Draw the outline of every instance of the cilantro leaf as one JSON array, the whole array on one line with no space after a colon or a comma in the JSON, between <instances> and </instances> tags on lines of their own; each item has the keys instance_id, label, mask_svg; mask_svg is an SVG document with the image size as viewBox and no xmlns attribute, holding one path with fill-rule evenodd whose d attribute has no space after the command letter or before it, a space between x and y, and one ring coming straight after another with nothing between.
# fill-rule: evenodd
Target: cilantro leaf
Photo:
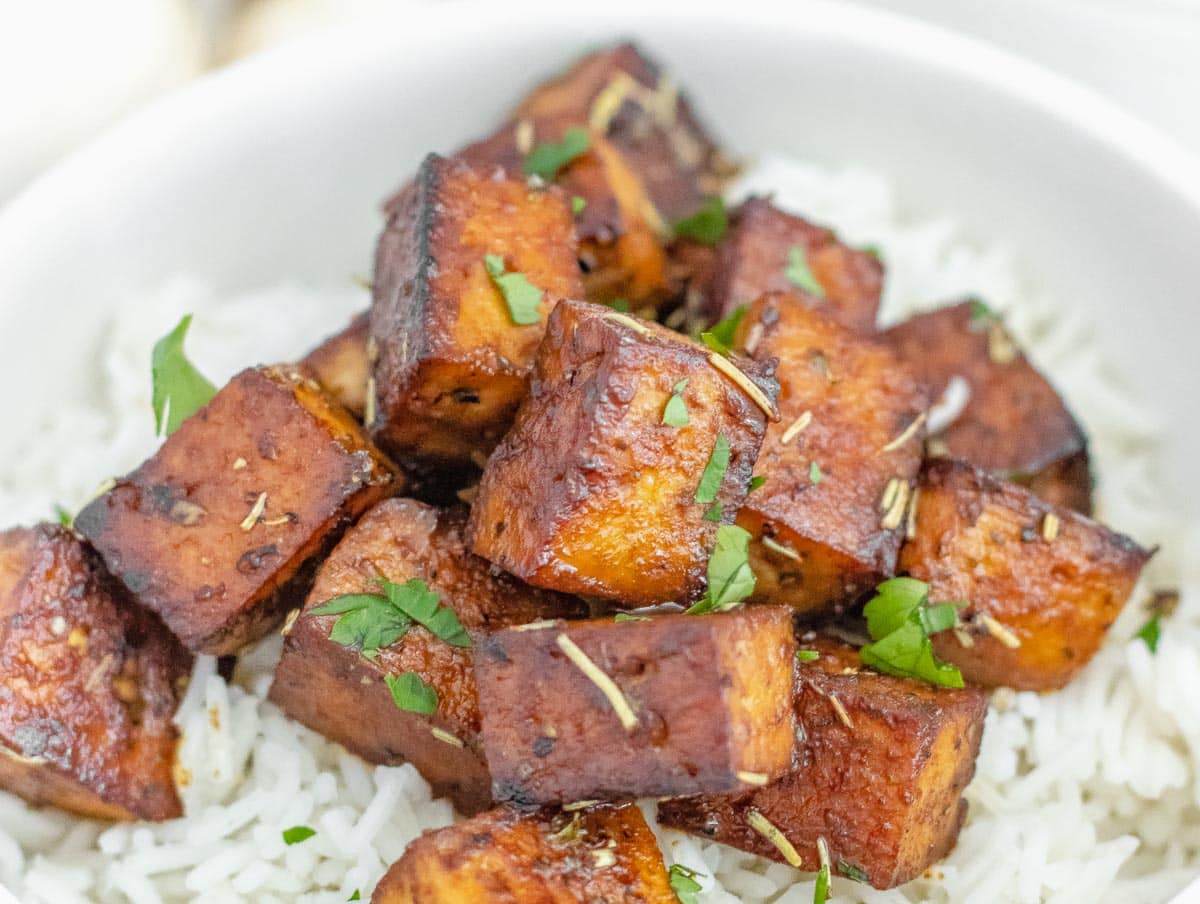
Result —
<instances>
[{"instance_id":1,"label":"cilantro leaf","mask_svg":"<svg viewBox=\"0 0 1200 904\"><path fill-rule=\"evenodd\" d=\"M742 304L736 307L731 313L716 324L709 330L700 334L701 341L713 351L723 355L728 355L732 349L736 332L748 309L747 305Z\"/></svg>"},{"instance_id":2,"label":"cilantro leaf","mask_svg":"<svg viewBox=\"0 0 1200 904\"><path fill-rule=\"evenodd\" d=\"M515 325L529 325L541 322L540 306L543 296L542 291L530 283L523 273L515 272L506 272L504 257L488 253L485 257L485 265L492 280L501 293L509 310L510 317Z\"/></svg>"},{"instance_id":3,"label":"cilantro leaf","mask_svg":"<svg viewBox=\"0 0 1200 904\"><path fill-rule=\"evenodd\" d=\"M674 385L672 393L665 406L662 418L662 423L668 426L679 428L687 426L690 420L686 404L682 396L683 392L689 381L685 378Z\"/></svg>"},{"instance_id":4,"label":"cilantro leaf","mask_svg":"<svg viewBox=\"0 0 1200 904\"><path fill-rule=\"evenodd\" d=\"M867 873L859 867L840 858L837 863L838 872L843 876L857 882L869 882Z\"/></svg>"},{"instance_id":5,"label":"cilantro leaf","mask_svg":"<svg viewBox=\"0 0 1200 904\"><path fill-rule=\"evenodd\" d=\"M314 615L340 615L329 635L330 640L345 646L359 649L365 658L374 659L380 649L389 646L401 637L412 624L412 619L399 610L386 598L375 594L350 594L334 598L310 611Z\"/></svg>"},{"instance_id":6,"label":"cilantro leaf","mask_svg":"<svg viewBox=\"0 0 1200 904\"><path fill-rule=\"evenodd\" d=\"M73 524L73 516L64 507L59 504L54 504L54 511L57 523L64 527L70 528Z\"/></svg>"},{"instance_id":7,"label":"cilantro leaf","mask_svg":"<svg viewBox=\"0 0 1200 904\"><path fill-rule=\"evenodd\" d=\"M830 872L830 867L828 863L823 863L818 871L814 888L813 904L826 904L829 896Z\"/></svg>"},{"instance_id":8,"label":"cilantro leaf","mask_svg":"<svg viewBox=\"0 0 1200 904\"><path fill-rule=\"evenodd\" d=\"M586 199L580 196L573 196L571 203L572 213L576 216L583 212L587 205Z\"/></svg>"},{"instance_id":9,"label":"cilantro leaf","mask_svg":"<svg viewBox=\"0 0 1200 904\"><path fill-rule=\"evenodd\" d=\"M730 461L730 448L728 440L719 432L709 459L703 471L693 500L699 504L709 504L715 501Z\"/></svg>"},{"instance_id":10,"label":"cilantro leaf","mask_svg":"<svg viewBox=\"0 0 1200 904\"><path fill-rule=\"evenodd\" d=\"M731 609L751 594L755 588L756 578L749 564L748 554L750 533L735 525L723 525L717 528L717 540L707 566L707 576L708 588L703 598L687 610L687 614L699 615Z\"/></svg>"},{"instance_id":11,"label":"cilantro leaf","mask_svg":"<svg viewBox=\"0 0 1200 904\"><path fill-rule=\"evenodd\" d=\"M720 502L714 502L702 517L702 520L714 523L719 523L723 515L723 508Z\"/></svg>"},{"instance_id":12,"label":"cilantro leaf","mask_svg":"<svg viewBox=\"0 0 1200 904\"><path fill-rule=\"evenodd\" d=\"M680 864L673 864L669 869L669 884L681 904L697 904L696 894L703 890L701 885L695 877L705 875Z\"/></svg>"},{"instance_id":13,"label":"cilantro leaf","mask_svg":"<svg viewBox=\"0 0 1200 904\"><path fill-rule=\"evenodd\" d=\"M175 328L154 345L151 358L152 380L152 404L158 436L169 435L176 431L182 422L210 401L217 389L193 366L184 353L184 341L193 316L189 314L183 317Z\"/></svg>"},{"instance_id":14,"label":"cilantro leaf","mask_svg":"<svg viewBox=\"0 0 1200 904\"><path fill-rule=\"evenodd\" d=\"M676 237L689 238L706 245L715 245L723 238L728 228L728 217L723 199L719 196L710 196L696 212L674 224L673 231Z\"/></svg>"},{"instance_id":15,"label":"cilantro leaf","mask_svg":"<svg viewBox=\"0 0 1200 904\"><path fill-rule=\"evenodd\" d=\"M823 473L817 461L813 460L810 464L809 469L809 477L810 483L814 486L819 485L822 481L824 477Z\"/></svg>"},{"instance_id":16,"label":"cilantro leaf","mask_svg":"<svg viewBox=\"0 0 1200 904\"><path fill-rule=\"evenodd\" d=\"M525 159L523 168L526 175L533 175L549 181L565 166L586 151L590 145L590 137L586 128L574 127L565 131L559 143L546 142L535 147Z\"/></svg>"},{"instance_id":17,"label":"cilantro leaf","mask_svg":"<svg viewBox=\"0 0 1200 904\"><path fill-rule=\"evenodd\" d=\"M636 621L647 621L651 620L649 616L636 614L625 612L619 612L614 615L614 622L618 623Z\"/></svg>"},{"instance_id":18,"label":"cilantro leaf","mask_svg":"<svg viewBox=\"0 0 1200 904\"><path fill-rule=\"evenodd\" d=\"M877 595L864 606L868 632L874 641L859 650L862 663L884 673L921 679L936 685L963 688L963 679L957 667L939 661L933 651L930 635L953 627L958 623L957 608L963 604L948 603L928 606L929 585L917 580L903 577L886 581L878 586Z\"/></svg>"},{"instance_id":19,"label":"cilantro leaf","mask_svg":"<svg viewBox=\"0 0 1200 904\"><path fill-rule=\"evenodd\" d=\"M816 661L821 657L817 650L801 649L798 650L796 655L798 661L804 663Z\"/></svg>"},{"instance_id":20,"label":"cilantro leaf","mask_svg":"<svg viewBox=\"0 0 1200 904\"><path fill-rule=\"evenodd\" d=\"M438 704L438 697L435 689L424 681L415 672L407 671L396 676L386 674L385 679L395 704L399 709L426 715L435 714Z\"/></svg>"},{"instance_id":21,"label":"cilantro leaf","mask_svg":"<svg viewBox=\"0 0 1200 904\"><path fill-rule=\"evenodd\" d=\"M355 889L351 896L346 900L349 902L362 900L361 899L360 889Z\"/></svg>"},{"instance_id":22,"label":"cilantro leaf","mask_svg":"<svg viewBox=\"0 0 1200 904\"><path fill-rule=\"evenodd\" d=\"M810 269L805 249L800 246L792 246L788 253L788 264L785 270L785 276L789 282L814 296L818 298L825 298L825 291Z\"/></svg>"},{"instance_id":23,"label":"cilantro leaf","mask_svg":"<svg viewBox=\"0 0 1200 904\"><path fill-rule=\"evenodd\" d=\"M969 315L970 323L973 328L985 322L995 321L999 319L999 315L980 299L976 298L971 298L968 303L969 305Z\"/></svg>"},{"instance_id":24,"label":"cilantro leaf","mask_svg":"<svg viewBox=\"0 0 1200 904\"><path fill-rule=\"evenodd\" d=\"M862 247L860 250L879 261L882 261L882 251L877 245L871 244Z\"/></svg>"},{"instance_id":25,"label":"cilantro leaf","mask_svg":"<svg viewBox=\"0 0 1200 904\"><path fill-rule=\"evenodd\" d=\"M766 477L761 475L756 475L751 478L748 485L748 492L752 492L764 485L766 481Z\"/></svg>"},{"instance_id":26,"label":"cilantro leaf","mask_svg":"<svg viewBox=\"0 0 1200 904\"><path fill-rule=\"evenodd\" d=\"M1161 614L1155 613L1140 629L1135 636L1143 641L1152 654L1156 653L1161 634Z\"/></svg>"},{"instance_id":27,"label":"cilantro leaf","mask_svg":"<svg viewBox=\"0 0 1200 904\"><path fill-rule=\"evenodd\" d=\"M285 844L289 846L300 843L316 835L316 831L310 827L301 825L282 830L282 838Z\"/></svg>"},{"instance_id":28,"label":"cilantro leaf","mask_svg":"<svg viewBox=\"0 0 1200 904\"><path fill-rule=\"evenodd\" d=\"M386 580L381 580L387 600L398 610L409 618L423 626L447 644L458 647L472 647L472 642L453 609L440 605L440 596L431 590L423 580L411 579L401 586Z\"/></svg>"}]
</instances>

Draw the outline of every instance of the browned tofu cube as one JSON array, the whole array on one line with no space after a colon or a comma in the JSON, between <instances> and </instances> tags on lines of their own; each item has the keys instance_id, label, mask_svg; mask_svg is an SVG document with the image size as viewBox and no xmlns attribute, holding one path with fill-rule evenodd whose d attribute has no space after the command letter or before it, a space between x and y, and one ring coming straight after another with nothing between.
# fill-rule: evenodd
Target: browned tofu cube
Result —
<instances>
[{"instance_id":1,"label":"browned tofu cube","mask_svg":"<svg viewBox=\"0 0 1200 904\"><path fill-rule=\"evenodd\" d=\"M374 408L370 425L375 440L402 459L412 456L449 464L467 462L487 453L509 427L517 407L527 393L531 363L551 309L562 298L582 296L570 203L558 189L531 190L524 179L506 178L499 169L476 170L463 163L429 155L412 183L388 204L387 223L377 248L370 330L378 356L373 365ZM509 287L507 296L496 280Z\"/></svg>"},{"instance_id":2,"label":"browned tofu cube","mask_svg":"<svg viewBox=\"0 0 1200 904\"><path fill-rule=\"evenodd\" d=\"M493 810L452 826L426 833L408 846L402 858L391 867L374 891L371 904L575 904L582 901L609 904L678 904L654 836L635 804L599 805L568 812L546 810L524 813L506 808Z\"/></svg>"},{"instance_id":3,"label":"browned tofu cube","mask_svg":"<svg viewBox=\"0 0 1200 904\"><path fill-rule=\"evenodd\" d=\"M1091 514L1091 487L1086 436L1056 390L1015 345L998 317L977 301L968 301L915 316L887 331L887 340L929 386L935 402L955 381L956 385L945 402L953 407L946 415L958 414L930 440L931 452L972 462L1001 478L1025 485L1045 501ZM953 403L965 393L965 406Z\"/></svg>"},{"instance_id":4,"label":"browned tofu cube","mask_svg":"<svg viewBox=\"0 0 1200 904\"><path fill-rule=\"evenodd\" d=\"M832 231L775 208L766 198L751 198L735 212L728 237L721 246L719 263L712 287L712 308L721 316L729 316L738 306L749 304L767 292L791 292L850 329L864 333L874 333L882 286L883 268L878 258L869 252L851 248L840 242Z\"/></svg>"},{"instance_id":5,"label":"browned tofu cube","mask_svg":"<svg viewBox=\"0 0 1200 904\"><path fill-rule=\"evenodd\" d=\"M731 795L688 797L659 803L659 822L809 871L819 869L818 839L824 839L835 873L868 882L877 888L889 888L916 878L953 848L967 810L961 794L973 775L984 723L986 697L979 689L942 689L920 681L878 674L861 668L856 650L835 640L802 638L801 648L819 652L819 659L799 664L795 708L799 725L796 767L784 777L762 788Z\"/></svg>"},{"instance_id":6,"label":"browned tofu cube","mask_svg":"<svg viewBox=\"0 0 1200 904\"><path fill-rule=\"evenodd\" d=\"M482 719L482 737L497 801L527 804L725 791L765 782L791 767L794 726L791 703L796 648L788 608L753 606L715 615L662 615L649 620L553 622L492 632L478 643L476 668Z\"/></svg>"},{"instance_id":7,"label":"browned tofu cube","mask_svg":"<svg viewBox=\"0 0 1200 904\"><path fill-rule=\"evenodd\" d=\"M611 599L630 606L696 598L704 591L706 566L718 523L730 523L744 498L776 388L769 364L723 358L665 328L585 302L564 302L555 309L537 359L532 390L514 426L488 462L471 515L469 534L474 551L533 585ZM665 407L677 393L689 418L683 427L663 423Z\"/></svg>"},{"instance_id":8,"label":"browned tofu cube","mask_svg":"<svg viewBox=\"0 0 1200 904\"><path fill-rule=\"evenodd\" d=\"M893 574L906 520L907 504L921 464L926 393L910 372L885 345L848 329L795 295L771 294L754 303L742 321L735 341L759 360L778 359L780 421L770 424L754 471L764 484L749 495L738 516L738 523L752 534L751 561L758 582L753 600L786 604L802 612L816 612L851 603Z\"/></svg>"},{"instance_id":9,"label":"browned tofu cube","mask_svg":"<svg viewBox=\"0 0 1200 904\"><path fill-rule=\"evenodd\" d=\"M312 566L362 512L395 490L393 466L368 443L359 425L312 381L290 366L251 368L236 375L213 399L170 436L152 458L89 504L74 522L102 555L110 571L122 581L139 602L158 614L189 649L211 654L229 654L266 633L288 609L299 605L311 582Z\"/></svg>"},{"instance_id":10,"label":"browned tofu cube","mask_svg":"<svg viewBox=\"0 0 1200 904\"><path fill-rule=\"evenodd\" d=\"M937 634L932 638L937 657L958 666L967 682L1042 691L1062 687L1092 658L1127 599L1151 554L1131 540L1073 511L1041 501L1024 488L1004 482L969 464L949 459L933 459L923 470L912 535L901 549L899 569L930 585L930 602L967 602L960 615L964 628Z\"/></svg>"},{"instance_id":11,"label":"browned tofu cube","mask_svg":"<svg viewBox=\"0 0 1200 904\"><path fill-rule=\"evenodd\" d=\"M178 737L172 721L191 666L191 657L155 616L132 603L105 570L99 559L74 533L54 525L0 532L0 712L0 786L37 805L49 804L86 816L105 819L164 820L182 815L172 776Z\"/></svg>"},{"instance_id":12,"label":"browned tofu cube","mask_svg":"<svg viewBox=\"0 0 1200 904\"><path fill-rule=\"evenodd\" d=\"M423 580L473 637L482 629L523 623L550 616L579 616L587 613L580 601L524 586L506 575L493 573L487 563L466 551L462 537L465 510L439 510L407 498L382 501L351 528L321 567L304 610L287 629L283 655L277 668L270 697L291 717L374 763L412 763L441 795L449 796L462 812L477 812L491 804L490 778L479 740L479 715L471 647L451 646L424 628L414 626L371 658L329 637L339 616L313 614L312 610L343 594L381 594L380 577L401 585L412 579ZM438 705L432 716L401 709L394 703L385 677L412 671L435 690Z\"/></svg>"},{"instance_id":13,"label":"browned tofu cube","mask_svg":"<svg viewBox=\"0 0 1200 904\"><path fill-rule=\"evenodd\" d=\"M302 359L300 366L310 372L326 392L361 421L364 415L370 367L367 353L369 326L369 315L365 312L355 317L345 329L327 339Z\"/></svg>"}]
</instances>

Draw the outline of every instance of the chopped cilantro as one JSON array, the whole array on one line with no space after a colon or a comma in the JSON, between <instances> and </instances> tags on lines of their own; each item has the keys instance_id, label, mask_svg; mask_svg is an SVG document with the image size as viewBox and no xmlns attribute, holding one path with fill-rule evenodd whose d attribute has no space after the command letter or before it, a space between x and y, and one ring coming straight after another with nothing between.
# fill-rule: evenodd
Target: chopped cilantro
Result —
<instances>
[{"instance_id":1,"label":"chopped cilantro","mask_svg":"<svg viewBox=\"0 0 1200 904\"><path fill-rule=\"evenodd\" d=\"M549 181L564 167L587 150L590 145L590 137L586 128L574 127L565 131L561 141L557 143L549 142L542 143L533 149L524 161L524 174L533 175Z\"/></svg>"},{"instance_id":2,"label":"chopped cilantro","mask_svg":"<svg viewBox=\"0 0 1200 904\"><path fill-rule=\"evenodd\" d=\"M794 285L819 298L825 298L825 291L810 269L805 249L800 246L792 246L788 253L788 264L785 270L785 277Z\"/></svg>"},{"instance_id":3,"label":"chopped cilantro","mask_svg":"<svg viewBox=\"0 0 1200 904\"><path fill-rule=\"evenodd\" d=\"M837 863L837 870L843 876L857 882L869 882L867 873L859 867L844 860L839 859Z\"/></svg>"},{"instance_id":4,"label":"chopped cilantro","mask_svg":"<svg viewBox=\"0 0 1200 904\"><path fill-rule=\"evenodd\" d=\"M730 461L730 445L722 433L718 433L714 446L709 459L702 473L694 498L695 503L707 505L715 501Z\"/></svg>"},{"instance_id":5,"label":"chopped cilantro","mask_svg":"<svg viewBox=\"0 0 1200 904\"><path fill-rule=\"evenodd\" d=\"M812 662L818 660L820 656L819 652L815 650L803 649L797 651L797 660L803 663Z\"/></svg>"},{"instance_id":6,"label":"chopped cilantro","mask_svg":"<svg viewBox=\"0 0 1200 904\"><path fill-rule=\"evenodd\" d=\"M1161 614L1155 613L1140 629L1135 636L1143 641L1152 654L1156 653L1161 633Z\"/></svg>"},{"instance_id":7,"label":"chopped cilantro","mask_svg":"<svg viewBox=\"0 0 1200 904\"><path fill-rule=\"evenodd\" d=\"M605 303L609 308L622 313L630 313L630 306L628 301L623 298L615 298Z\"/></svg>"},{"instance_id":8,"label":"chopped cilantro","mask_svg":"<svg viewBox=\"0 0 1200 904\"><path fill-rule=\"evenodd\" d=\"M64 527L70 528L73 524L73 517L62 505L54 504L54 511L57 523Z\"/></svg>"},{"instance_id":9,"label":"chopped cilantro","mask_svg":"<svg viewBox=\"0 0 1200 904\"><path fill-rule=\"evenodd\" d=\"M871 244L862 247L860 250L869 255L877 260L882 261L882 254L881 250L878 246Z\"/></svg>"},{"instance_id":10,"label":"chopped cilantro","mask_svg":"<svg viewBox=\"0 0 1200 904\"><path fill-rule=\"evenodd\" d=\"M688 614L697 615L728 610L734 607L753 592L756 580L748 560L750 533L735 525L723 525L717 528L717 540L707 566L707 590L703 598L687 610Z\"/></svg>"},{"instance_id":11,"label":"chopped cilantro","mask_svg":"<svg viewBox=\"0 0 1200 904\"><path fill-rule=\"evenodd\" d=\"M718 523L721 521L723 514L723 508L720 502L715 502L710 507L703 515L702 519L709 522Z\"/></svg>"},{"instance_id":12,"label":"chopped cilantro","mask_svg":"<svg viewBox=\"0 0 1200 904\"><path fill-rule=\"evenodd\" d=\"M575 215L581 214L587 205L586 199L580 196L573 196L571 203L572 213Z\"/></svg>"},{"instance_id":13,"label":"chopped cilantro","mask_svg":"<svg viewBox=\"0 0 1200 904\"><path fill-rule=\"evenodd\" d=\"M399 709L431 716L437 709L438 697L435 689L426 683L415 672L407 671L397 676L386 675L385 680L395 704Z\"/></svg>"},{"instance_id":14,"label":"chopped cilantro","mask_svg":"<svg viewBox=\"0 0 1200 904\"><path fill-rule=\"evenodd\" d=\"M614 615L614 621L619 623L637 621L649 621L650 617L645 615L641 615L625 612L619 612Z\"/></svg>"},{"instance_id":15,"label":"chopped cilantro","mask_svg":"<svg viewBox=\"0 0 1200 904\"><path fill-rule=\"evenodd\" d=\"M675 222L673 230L675 236L688 238L707 245L716 245L724 236L728 227L728 217L723 199L719 196L713 196L708 198L698 210L690 216Z\"/></svg>"},{"instance_id":16,"label":"chopped cilantro","mask_svg":"<svg viewBox=\"0 0 1200 904\"><path fill-rule=\"evenodd\" d=\"M820 484L824 477L823 473L817 461L813 460L810 464L808 471L810 483L815 486Z\"/></svg>"},{"instance_id":17,"label":"chopped cilantro","mask_svg":"<svg viewBox=\"0 0 1200 904\"><path fill-rule=\"evenodd\" d=\"M471 647L471 640L452 609L439 606L439 596L420 579L412 579L401 586L381 578L382 594L353 594L336 597L310 611L315 615L340 615L329 635L331 640L346 646L358 648L366 658L373 659L379 650L395 643L416 621L449 645L463 647Z\"/></svg>"},{"instance_id":18,"label":"chopped cilantro","mask_svg":"<svg viewBox=\"0 0 1200 904\"><path fill-rule=\"evenodd\" d=\"M453 609L440 605L440 596L435 592L431 591L425 582L419 579L411 579L401 586L386 580L380 580L386 596L392 605L414 621L420 624L444 642L454 647L472 647L472 642Z\"/></svg>"},{"instance_id":19,"label":"chopped cilantro","mask_svg":"<svg viewBox=\"0 0 1200 904\"><path fill-rule=\"evenodd\" d=\"M184 341L193 316L189 314L183 317L172 331L158 341L152 350L152 403L158 435L171 435L183 421L209 402L216 392L216 388L188 360L184 351Z\"/></svg>"},{"instance_id":20,"label":"chopped cilantro","mask_svg":"<svg viewBox=\"0 0 1200 904\"><path fill-rule=\"evenodd\" d=\"M977 298L970 298L968 304L969 304L970 320L973 326L979 322L984 321L993 321L999 319L998 315L985 303Z\"/></svg>"},{"instance_id":21,"label":"chopped cilantro","mask_svg":"<svg viewBox=\"0 0 1200 904\"><path fill-rule=\"evenodd\" d=\"M282 838L285 844L289 846L300 843L316 835L316 831L310 827L301 825L282 830Z\"/></svg>"},{"instance_id":22,"label":"chopped cilantro","mask_svg":"<svg viewBox=\"0 0 1200 904\"><path fill-rule=\"evenodd\" d=\"M347 900L348 902L357 901L361 900L360 890L356 889Z\"/></svg>"},{"instance_id":23,"label":"chopped cilantro","mask_svg":"<svg viewBox=\"0 0 1200 904\"><path fill-rule=\"evenodd\" d=\"M766 481L766 477L761 475L756 475L751 478L748 485L748 492L752 492L764 485Z\"/></svg>"},{"instance_id":24,"label":"chopped cilantro","mask_svg":"<svg viewBox=\"0 0 1200 904\"><path fill-rule=\"evenodd\" d=\"M815 882L814 889L813 904L824 904L828 901L831 870L824 844L819 847L821 862Z\"/></svg>"},{"instance_id":25,"label":"chopped cilantro","mask_svg":"<svg viewBox=\"0 0 1200 904\"><path fill-rule=\"evenodd\" d=\"M669 884L681 904L697 904L696 894L703 890L701 885L695 877L705 875L680 864L673 864L669 869Z\"/></svg>"},{"instance_id":26,"label":"chopped cilantro","mask_svg":"<svg viewBox=\"0 0 1200 904\"><path fill-rule=\"evenodd\" d=\"M723 355L728 355L733 346L736 332L748 309L747 304L738 306L726 317L713 326L710 330L700 334L700 340L713 351Z\"/></svg>"},{"instance_id":27,"label":"chopped cilantro","mask_svg":"<svg viewBox=\"0 0 1200 904\"><path fill-rule=\"evenodd\" d=\"M682 395L689 381L685 378L676 383L672 389L672 393L665 406L662 418L662 424L677 428L687 426L690 420L686 404Z\"/></svg>"},{"instance_id":28,"label":"chopped cilantro","mask_svg":"<svg viewBox=\"0 0 1200 904\"><path fill-rule=\"evenodd\" d=\"M485 264L490 277L503 296L514 324L525 325L538 323L541 319L540 307L543 296L542 291L530 283L523 273L507 272L504 257L488 253L485 257Z\"/></svg>"},{"instance_id":29,"label":"chopped cilantro","mask_svg":"<svg viewBox=\"0 0 1200 904\"><path fill-rule=\"evenodd\" d=\"M940 686L963 687L961 672L955 666L940 662L934 654L929 635L954 627L957 623L957 607L966 604L948 603L928 606L929 585L912 578L900 577L886 581L878 586L877 595L864 606L868 631L874 642L860 649L860 659L868 666L889 674L921 679Z\"/></svg>"}]
</instances>

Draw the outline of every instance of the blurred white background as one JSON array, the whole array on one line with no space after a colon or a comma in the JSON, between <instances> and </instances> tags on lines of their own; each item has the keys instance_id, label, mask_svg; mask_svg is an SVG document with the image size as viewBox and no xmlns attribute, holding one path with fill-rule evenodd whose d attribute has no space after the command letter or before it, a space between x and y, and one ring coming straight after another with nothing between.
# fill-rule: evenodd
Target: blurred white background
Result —
<instances>
[{"instance_id":1,"label":"blurred white background","mask_svg":"<svg viewBox=\"0 0 1200 904\"><path fill-rule=\"evenodd\" d=\"M0 0L0 205L65 154L120 117L210 69L320 29L402 7L455 0ZM860 0L946 26L991 41L1089 85L1200 154L1200 0ZM699 1L665 3L684 14Z\"/></svg>"}]
</instances>

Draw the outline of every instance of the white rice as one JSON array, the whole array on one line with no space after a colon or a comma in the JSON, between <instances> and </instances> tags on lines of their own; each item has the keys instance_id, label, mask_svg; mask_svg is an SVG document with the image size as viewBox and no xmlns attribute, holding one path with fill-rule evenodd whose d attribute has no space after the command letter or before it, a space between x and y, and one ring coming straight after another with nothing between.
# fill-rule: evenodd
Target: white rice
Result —
<instances>
[{"instance_id":1,"label":"white rice","mask_svg":"<svg viewBox=\"0 0 1200 904\"><path fill-rule=\"evenodd\" d=\"M953 221L904 222L885 178L855 169L830 170L781 159L765 159L754 168L738 191L774 192L780 204L836 227L849 242L879 246L887 265L885 320L972 292L985 297L1055 380L1089 430L1098 474L1100 516L1145 543L1162 543L1145 585L1182 587L1181 608L1166 624L1156 656L1132 636L1144 619L1139 591L1098 657L1068 689L1053 695L998 692L989 713L976 777L967 793L972 809L957 849L927 877L887 893L835 878L836 902L1159 902L1170 899L1200 867L1200 574L1200 525L1172 522L1156 479L1159 424L1127 394L1091 344L1083 304L1052 300L1025 282L1002 245L979 250L965 243ZM177 719L183 735L178 764L191 777L181 790L187 816L169 823L107 825L30 808L0 792L0 883L28 904L86 902L343 902L357 889L363 899L412 837L454 818L448 803L434 800L415 769L372 767L287 719L265 699L279 640L272 637L240 662L232 684L220 679L211 658L201 656ZM282 286L224 299L184 279L113 313L100 403L57 409L14 460L0 463L0 509L7 524L50 518L55 502L75 511L103 479L129 470L155 449L148 372L149 347L187 311L196 313L188 350L204 372L219 383L247 364L294 359L368 303L348 277L334 289ZM813 896L812 877L675 831L659 830L667 858L702 872L703 904L739 901L808 904ZM294 825L310 825L317 834L300 845L285 846L280 832Z\"/></svg>"}]
</instances>

